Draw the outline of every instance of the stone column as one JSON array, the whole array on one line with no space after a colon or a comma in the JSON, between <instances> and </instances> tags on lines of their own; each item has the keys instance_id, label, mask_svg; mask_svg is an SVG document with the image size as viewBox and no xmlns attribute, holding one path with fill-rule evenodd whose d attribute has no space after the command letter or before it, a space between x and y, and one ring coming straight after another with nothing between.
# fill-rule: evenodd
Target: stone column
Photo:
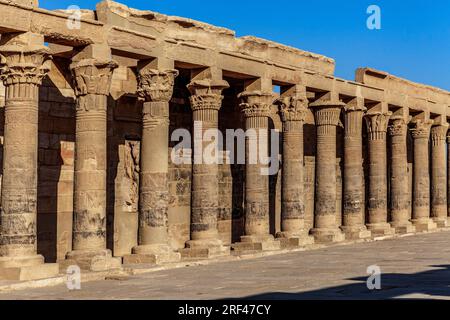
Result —
<instances>
[{"instance_id":1,"label":"stone column","mask_svg":"<svg viewBox=\"0 0 450 320\"><path fill-rule=\"evenodd\" d=\"M208 258L214 256L227 254L228 252L220 239L218 231L219 197L219 160L220 155L217 138L212 142L204 139L204 134L208 131L217 133L218 129L219 110L222 106L222 91L228 87L228 82L221 80L203 79L205 80L194 80L187 86L191 93L190 101L193 114L193 121L194 135L193 139L194 147L194 159L192 170L191 240L186 243L186 249L182 251L183 257L204 257ZM204 154L207 147L211 148L212 143L214 146L214 155L210 158L210 154Z\"/></svg>"},{"instance_id":2,"label":"stone column","mask_svg":"<svg viewBox=\"0 0 450 320\"><path fill-rule=\"evenodd\" d=\"M320 243L339 242L345 240L345 236L339 228L336 219L336 203L337 193L336 186L337 182L336 171L336 128L339 124L340 116L341 112L345 105L337 97L333 97L327 100L318 100L310 105L314 112L315 120L317 131L316 177L314 230L313 228L311 232L314 237L316 242Z\"/></svg>"},{"instance_id":3,"label":"stone column","mask_svg":"<svg viewBox=\"0 0 450 320\"><path fill-rule=\"evenodd\" d=\"M168 236L168 201L169 196L168 183L169 123L169 102L173 95L174 79L178 74L178 70L169 70L161 71L153 69L141 69L138 75L138 93L144 100L142 115L142 132L140 166L139 215L138 247L133 248L133 255L125 256L123 260L124 264L144 263L148 264L180 261L181 256L170 247Z\"/></svg>"},{"instance_id":4,"label":"stone column","mask_svg":"<svg viewBox=\"0 0 450 320\"><path fill-rule=\"evenodd\" d=\"M279 100L280 108L280 114L283 125L283 147L282 168L281 221L281 232L276 235L284 246L292 246L296 247L314 243L314 240L309 234L309 230L305 229L304 176L304 144L303 127L306 116L308 104L308 100L304 91L303 95L298 95L291 97L286 97Z\"/></svg>"},{"instance_id":5,"label":"stone column","mask_svg":"<svg viewBox=\"0 0 450 320\"><path fill-rule=\"evenodd\" d=\"M432 154L431 161L432 172L431 177L431 216L439 228L447 227L448 223L447 214L447 172L446 153L447 151L446 140L449 124L445 122L445 124L434 126L431 130L431 136L432 146L431 150Z\"/></svg>"},{"instance_id":6,"label":"stone column","mask_svg":"<svg viewBox=\"0 0 450 320\"><path fill-rule=\"evenodd\" d=\"M447 136L447 211L448 225L450 225L450 136Z\"/></svg>"},{"instance_id":7,"label":"stone column","mask_svg":"<svg viewBox=\"0 0 450 320\"><path fill-rule=\"evenodd\" d=\"M368 114L365 118L368 130L369 148L369 184L368 207L369 214L367 227L371 231L373 236L380 236L393 235L395 231L388 222L387 185L387 148L386 139L389 119L392 114L391 112L376 112Z\"/></svg>"},{"instance_id":8,"label":"stone column","mask_svg":"<svg viewBox=\"0 0 450 320\"><path fill-rule=\"evenodd\" d=\"M48 277L56 276L59 270L57 264L44 264L44 257L37 254L37 217L38 129L39 88L43 78L49 70L47 62L48 56L48 50L44 45L44 37L34 34L3 34L0 43L0 55L1 59L0 78L5 87L5 114L3 156L3 176L1 192L0 235L0 280L31 280Z\"/></svg>"},{"instance_id":9,"label":"stone column","mask_svg":"<svg viewBox=\"0 0 450 320\"><path fill-rule=\"evenodd\" d=\"M280 248L280 242L274 240L274 236L270 234L269 182L269 176L267 172L263 172L269 167L261 162L261 157L268 157L268 149L266 144L268 144L269 122L273 100L273 94L268 92L254 91L245 91L238 96L242 99L241 108L245 118L246 138L246 154L245 195L245 235L241 237L241 243L232 245L234 250L274 250Z\"/></svg>"},{"instance_id":10,"label":"stone column","mask_svg":"<svg viewBox=\"0 0 450 320\"><path fill-rule=\"evenodd\" d=\"M415 120L415 127L412 131L414 142L414 169L413 173L414 177L413 182L413 217L412 221L418 232L427 231L436 229L437 225L430 217L430 179L429 156L429 144L431 127L433 123L431 120Z\"/></svg>"},{"instance_id":11,"label":"stone column","mask_svg":"<svg viewBox=\"0 0 450 320\"><path fill-rule=\"evenodd\" d=\"M73 247L73 251L67 255L67 259L76 263L83 269L97 271L120 267L120 260L112 258L111 251L106 249L106 186L107 164L107 98L109 93L113 69L117 67L116 63L111 61L101 61L94 59L83 59L73 63L70 67L74 78L75 92L77 97L76 120L75 165Z\"/></svg>"},{"instance_id":12,"label":"stone column","mask_svg":"<svg viewBox=\"0 0 450 320\"><path fill-rule=\"evenodd\" d=\"M343 225L341 228L345 234L347 240L354 240L368 238L372 235L367 229L365 225L364 183L364 179L362 151L363 146L362 141L362 131L363 115L366 110L363 98L356 98L348 104L345 109L344 168L344 181Z\"/></svg>"},{"instance_id":13,"label":"stone column","mask_svg":"<svg viewBox=\"0 0 450 320\"><path fill-rule=\"evenodd\" d=\"M398 234L405 234L415 232L415 228L410 221L410 214L409 210L411 205L411 198L409 192L409 181L407 153L407 141L408 123L403 115L392 119L392 124L389 128L389 132L391 139L391 164L390 187L390 193L391 197L390 202L391 224Z\"/></svg>"}]
</instances>

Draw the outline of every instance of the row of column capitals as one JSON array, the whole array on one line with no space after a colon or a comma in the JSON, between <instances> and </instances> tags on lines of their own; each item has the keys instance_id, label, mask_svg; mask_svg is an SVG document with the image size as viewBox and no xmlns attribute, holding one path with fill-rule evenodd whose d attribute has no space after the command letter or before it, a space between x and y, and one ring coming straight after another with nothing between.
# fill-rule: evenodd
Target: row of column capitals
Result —
<instances>
[{"instance_id":1,"label":"row of column capitals","mask_svg":"<svg viewBox=\"0 0 450 320\"><path fill-rule=\"evenodd\" d=\"M224 80L214 79L204 79L200 80L193 80L188 86L188 88L191 93L190 101L191 103L191 107L193 111L206 110L220 110L224 96L222 94L222 90L229 88L228 82Z\"/></svg>"},{"instance_id":2,"label":"row of column capitals","mask_svg":"<svg viewBox=\"0 0 450 320\"><path fill-rule=\"evenodd\" d=\"M306 95L302 96L298 95L299 96L280 97L276 102L279 106L279 111L282 123L293 121L298 122L304 122L306 119L308 104L308 100Z\"/></svg>"},{"instance_id":3,"label":"row of column capitals","mask_svg":"<svg viewBox=\"0 0 450 320\"><path fill-rule=\"evenodd\" d=\"M115 61L103 61L95 59L83 59L79 61L73 62L70 66L73 76L75 88L75 94L78 96L84 96L90 94L107 96L109 94L113 70L119 66Z\"/></svg>"},{"instance_id":4,"label":"row of column capitals","mask_svg":"<svg viewBox=\"0 0 450 320\"><path fill-rule=\"evenodd\" d=\"M260 117L270 117L271 111L271 107L274 101L274 97L273 93L258 91L245 91L238 95L242 102L240 106L245 118Z\"/></svg>"},{"instance_id":5,"label":"row of column capitals","mask_svg":"<svg viewBox=\"0 0 450 320\"><path fill-rule=\"evenodd\" d=\"M172 97L175 79L179 74L178 70L171 69L167 70L148 69L144 69L139 71L138 76L138 95L146 102L169 102Z\"/></svg>"}]
</instances>

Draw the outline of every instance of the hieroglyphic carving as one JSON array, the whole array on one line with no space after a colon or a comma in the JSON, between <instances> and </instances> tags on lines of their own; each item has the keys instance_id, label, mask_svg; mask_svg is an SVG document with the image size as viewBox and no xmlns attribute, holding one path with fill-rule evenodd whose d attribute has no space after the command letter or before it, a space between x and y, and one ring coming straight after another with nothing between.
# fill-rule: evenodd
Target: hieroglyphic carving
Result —
<instances>
[{"instance_id":1,"label":"hieroglyphic carving","mask_svg":"<svg viewBox=\"0 0 450 320\"><path fill-rule=\"evenodd\" d=\"M125 195L125 204L129 208L131 212L137 212L138 208L139 190L140 161L140 143L136 141L127 140L125 143L124 166L124 179L127 186L128 191Z\"/></svg>"}]
</instances>

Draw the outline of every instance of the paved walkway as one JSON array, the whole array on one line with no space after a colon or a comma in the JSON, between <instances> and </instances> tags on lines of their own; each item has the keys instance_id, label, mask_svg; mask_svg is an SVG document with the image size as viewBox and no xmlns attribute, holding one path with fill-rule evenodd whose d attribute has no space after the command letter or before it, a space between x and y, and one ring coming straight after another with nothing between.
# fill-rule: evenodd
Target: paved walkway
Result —
<instances>
[{"instance_id":1,"label":"paved walkway","mask_svg":"<svg viewBox=\"0 0 450 320\"><path fill-rule=\"evenodd\" d=\"M226 262L196 267L162 271L121 279L84 283L80 291L69 291L65 286L37 289L0 294L0 299L201 299L236 298L268 299L349 299L431 298L450 299L450 231L426 234L392 240L328 248L314 251L292 253L236 262ZM381 284L382 290L374 292L367 289L367 268L372 265L380 266L382 273Z\"/></svg>"}]
</instances>

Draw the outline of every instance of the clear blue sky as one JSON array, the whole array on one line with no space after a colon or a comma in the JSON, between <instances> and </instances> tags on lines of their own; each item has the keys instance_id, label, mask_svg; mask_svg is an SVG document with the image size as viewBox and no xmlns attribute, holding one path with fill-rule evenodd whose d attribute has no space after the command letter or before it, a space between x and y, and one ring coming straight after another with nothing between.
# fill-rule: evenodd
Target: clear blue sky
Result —
<instances>
[{"instance_id":1,"label":"clear blue sky","mask_svg":"<svg viewBox=\"0 0 450 320\"><path fill-rule=\"evenodd\" d=\"M161 13L191 18L235 30L238 36L253 35L328 56L336 60L336 75L353 81L356 67L370 66L411 80L436 86L450 90L450 0L343 0L339 1L327 0L228 0L224 1L186 0L121 0L121 2L131 7L156 11ZM66 8L72 4L88 9L95 9L96 0L40 0L40 6L47 9ZM366 28L367 6L375 4L381 8L382 30L370 30Z\"/></svg>"}]
</instances>

